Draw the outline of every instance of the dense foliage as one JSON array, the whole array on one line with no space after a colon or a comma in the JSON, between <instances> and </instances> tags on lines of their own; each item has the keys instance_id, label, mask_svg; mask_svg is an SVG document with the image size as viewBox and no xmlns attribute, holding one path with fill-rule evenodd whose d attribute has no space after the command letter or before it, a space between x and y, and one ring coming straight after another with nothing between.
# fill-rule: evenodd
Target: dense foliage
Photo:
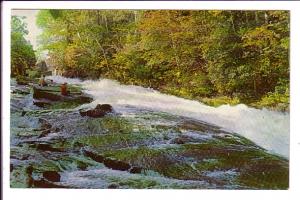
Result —
<instances>
[{"instance_id":1,"label":"dense foliage","mask_svg":"<svg viewBox=\"0 0 300 200\"><path fill-rule=\"evenodd\" d=\"M35 53L32 46L24 37L28 34L28 30L26 29L26 25L23 21L23 18L15 16L12 16L11 25L11 73L12 77L19 76L24 76L26 73L26 71L31 69L35 65L36 61Z\"/></svg>"},{"instance_id":2,"label":"dense foliage","mask_svg":"<svg viewBox=\"0 0 300 200\"><path fill-rule=\"evenodd\" d=\"M228 98L230 101L251 103L263 100L260 105L271 106L278 100L288 106L289 84L289 13L285 11L186 11L158 10L152 11L110 10L43 10L39 12L37 23L43 30L41 37L42 48L48 50L50 57L55 65L65 71L65 75L86 78L95 78L104 77L116 79L124 83L135 84L154 88L164 92L182 96L188 98L205 99L216 96Z\"/></svg>"}]
</instances>

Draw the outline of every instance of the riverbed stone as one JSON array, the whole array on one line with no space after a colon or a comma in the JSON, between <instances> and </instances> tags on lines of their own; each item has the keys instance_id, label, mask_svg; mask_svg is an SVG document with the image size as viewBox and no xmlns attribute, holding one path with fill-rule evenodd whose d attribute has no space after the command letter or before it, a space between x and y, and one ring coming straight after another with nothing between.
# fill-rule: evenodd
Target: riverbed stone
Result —
<instances>
[{"instance_id":1,"label":"riverbed stone","mask_svg":"<svg viewBox=\"0 0 300 200\"><path fill-rule=\"evenodd\" d=\"M141 173L143 169L140 167L136 166L132 166L129 171L129 172L134 174Z\"/></svg>"},{"instance_id":2,"label":"riverbed stone","mask_svg":"<svg viewBox=\"0 0 300 200\"><path fill-rule=\"evenodd\" d=\"M31 147L38 149L36 150L43 151L58 152L62 152L63 150L64 149L52 147L52 145L47 143L32 143L34 144L30 144L30 148Z\"/></svg>"},{"instance_id":3,"label":"riverbed stone","mask_svg":"<svg viewBox=\"0 0 300 200\"><path fill-rule=\"evenodd\" d=\"M98 162L102 163L104 159L104 156L102 155L97 154L91 151L84 149L83 150L84 155L88 156L89 157L95 161Z\"/></svg>"},{"instance_id":4,"label":"riverbed stone","mask_svg":"<svg viewBox=\"0 0 300 200\"><path fill-rule=\"evenodd\" d=\"M59 182L60 180L60 174L58 172L54 171L47 171L43 172L43 177L48 180L54 182Z\"/></svg>"},{"instance_id":5,"label":"riverbed stone","mask_svg":"<svg viewBox=\"0 0 300 200\"><path fill-rule=\"evenodd\" d=\"M46 120L47 119L39 118L39 122L41 125L41 129L44 130L49 129L53 126Z\"/></svg>"},{"instance_id":6,"label":"riverbed stone","mask_svg":"<svg viewBox=\"0 0 300 200\"><path fill-rule=\"evenodd\" d=\"M68 188L68 187L56 184L48 181L44 179L40 179L42 180L33 180L33 186L37 188Z\"/></svg>"},{"instance_id":7,"label":"riverbed stone","mask_svg":"<svg viewBox=\"0 0 300 200\"><path fill-rule=\"evenodd\" d=\"M112 106L108 104L99 104L93 109L85 111L83 110L79 111L81 116L86 116L95 118L99 118L103 117L107 114L112 112L113 110Z\"/></svg>"},{"instance_id":8,"label":"riverbed stone","mask_svg":"<svg viewBox=\"0 0 300 200\"><path fill-rule=\"evenodd\" d=\"M103 162L105 166L112 169L117 170L125 171L130 169L132 167L129 164L123 161L121 161L111 158L105 158Z\"/></svg>"},{"instance_id":9,"label":"riverbed stone","mask_svg":"<svg viewBox=\"0 0 300 200\"><path fill-rule=\"evenodd\" d=\"M112 183L108 185L108 189L115 189L119 188L119 184L115 183Z\"/></svg>"},{"instance_id":10,"label":"riverbed stone","mask_svg":"<svg viewBox=\"0 0 300 200\"><path fill-rule=\"evenodd\" d=\"M43 130L41 133L38 138L46 137L50 132L51 134L51 130L49 129L45 129L47 130Z\"/></svg>"}]
</instances>

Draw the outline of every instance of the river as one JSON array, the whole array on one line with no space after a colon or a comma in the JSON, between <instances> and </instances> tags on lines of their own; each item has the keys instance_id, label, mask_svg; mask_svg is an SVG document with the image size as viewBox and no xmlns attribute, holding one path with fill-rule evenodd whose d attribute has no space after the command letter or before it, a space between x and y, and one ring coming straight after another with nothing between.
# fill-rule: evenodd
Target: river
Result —
<instances>
[{"instance_id":1,"label":"river","mask_svg":"<svg viewBox=\"0 0 300 200\"><path fill-rule=\"evenodd\" d=\"M84 105L84 107L93 107L97 104L109 103L118 111L125 113L128 105L136 108L149 109L155 111L164 112L180 116L188 117L214 124L221 127L225 130L235 132L249 139L257 144L273 153L289 158L289 144L290 122L290 117L289 113L278 112L265 109L257 109L241 104L235 106L225 105L215 108L199 102L161 93L155 90L132 85L120 85L117 81L106 79L102 79L95 81L90 80L82 81L78 79L72 79L59 76L49 76L48 79L51 79L55 82L62 83L66 82L72 84L78 84L82 86L88 94L93 95L94 101L88 105Z\"/></svg>"},{"instance_id":2,"label":"river","mask_svg":"<svg viewBox=\"0 0 300 200\"><path fill-rule=\"evenodd\" d=\"M45 87L38 88L31 85L19 85L12 80L11 85L10 168L11 174L10 178L11 188L26 188L30 187L39 188L107 188L134 189L140 188L205 189L287 189L289 185L289 114L271 111L264 109L260 110L241 105L234 106L224 105L216 108L205 105L199 102L161 93L150 88L146 88L130 85L123 85L113 80L101 79L96 81L88 80L84 81L56 76L46 77L53 80L55 84ZM84 109L93 109L99 104L112 104L113 111L103 116L94 117L81 115ZM69 82L70 96L60 96L59 83Z\"/></svg>"}]
</instances>

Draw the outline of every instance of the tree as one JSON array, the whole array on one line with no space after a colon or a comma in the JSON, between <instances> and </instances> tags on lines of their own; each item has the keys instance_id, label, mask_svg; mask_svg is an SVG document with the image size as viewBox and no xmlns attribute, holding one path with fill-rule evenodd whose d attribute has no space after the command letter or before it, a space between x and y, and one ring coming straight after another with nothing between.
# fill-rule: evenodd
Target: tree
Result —
<instances>
[{"instance_id":1,"label":"tree","mask_svg":"<svg viewBox=\"0 0 300 200\"><path fill-rule=\"evenodd\" d=\"M35 65L36 61L36 59L34 51L32 45L27 41L26 41L25 37L28 33L27 28L26 30L26 25L23 21L24 18L15 16L12 16L11 27L11 76L14 77L19 75L23 75L24 76L26 72L26 70L31 68Z\"/></svg>"},{"instance_id":2,"label":"tree","mask_svg":"<svg viewBox=\"0 0 300 200\"><path fill-rule=\"evenodd\" d=\"M227 96L248 101L258 101L271 92L278 92L277 88L288 87L289 71L289 13L285 11L212 11L146 10L142 11L122 10L44 10L39 12L37 24L44 30L41 38L41 42L55 64L65 71L65 76L77 76L83 78L96 78L103 77L115 79L122 82L155 88L164 92L190 98L198 98L216 96Z\"/></svg>"}]
</instances>

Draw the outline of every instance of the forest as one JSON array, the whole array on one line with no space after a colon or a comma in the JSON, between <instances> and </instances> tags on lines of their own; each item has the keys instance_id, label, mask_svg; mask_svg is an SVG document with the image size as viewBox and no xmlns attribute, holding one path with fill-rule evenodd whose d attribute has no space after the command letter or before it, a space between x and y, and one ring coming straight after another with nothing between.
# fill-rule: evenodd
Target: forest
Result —
<instances>
[{"instance_id":1,"label":"forest","mask_svg":"<svg viewBox=\"0 0 300 200\"><path fill-rule=\"evenodd\" d=\"M39 52L47 51L51 63L61 69L65 77L78 77L84 79L90 79L107 78L117 80L124 84L130 84L153 88L162 92L190 99L198 100L210 105L216 106L227 103L232 104L244 103L256 107L267 107L279 110L288 110L289 104L289 11L227 11L208 10L204 11L172 10L41 10L37 17L37 25L44 31L40 37L40 49L36 53L39 57ZM19 49L29 60L23 65L21 60L13 60L13 76L20 66L30 66L35 61L32 52L26 42L20 43L24 48L15 47L13 42L12 47L13 57L19 58L14 48ZM12 41L20 40L26 31L12 28ZM20 24L20 20L16 19L12 22Z\"/></svg>"}]
</instances>

